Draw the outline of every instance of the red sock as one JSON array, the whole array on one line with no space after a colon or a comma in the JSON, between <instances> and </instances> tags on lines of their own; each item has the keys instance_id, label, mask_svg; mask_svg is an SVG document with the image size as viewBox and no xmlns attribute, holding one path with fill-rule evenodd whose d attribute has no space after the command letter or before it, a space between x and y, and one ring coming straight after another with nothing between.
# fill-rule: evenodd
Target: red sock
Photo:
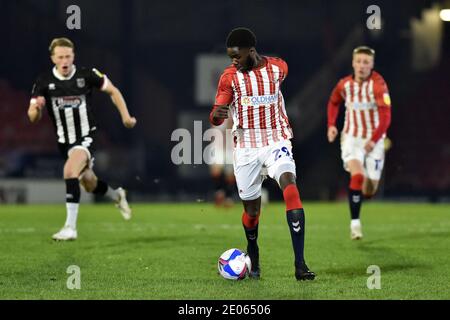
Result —
<instances>
[{"instance_id":1,"label":"red sock","mask_svg":"<svg viewBox=\"0 0 450 320\"><path fill-rule=\"evenodd\" d=\"M286 211L288 211L296 209L300 209L302 208L302 204L297 186L294 184L290 184L284 189L283 194L286 205Z\"/></svg>"},{"instance_id":2,"label":"red sock","mask_svg":"<svg viewBox=\"0 0 450 320\"><path fill-rule=\"evenodd\" d=\"M242 222L243 224L246 228L251 229L257 226L259 222L260 211L256 216L252 216L248 214L248 213L244 211L242 217Z\"/></svg>"},{"instance_id":3,"label":"red sock","mask_svg":"<svg viewBox=\"0 0 450 320\"><path fill-rule=\"evenodd\" d=\"M364 179L364 175L362 174L356 174L352 176L351 177L349 187L351 189L357 191L361 191L363 186Z\"/></svg>"}]
</instances>

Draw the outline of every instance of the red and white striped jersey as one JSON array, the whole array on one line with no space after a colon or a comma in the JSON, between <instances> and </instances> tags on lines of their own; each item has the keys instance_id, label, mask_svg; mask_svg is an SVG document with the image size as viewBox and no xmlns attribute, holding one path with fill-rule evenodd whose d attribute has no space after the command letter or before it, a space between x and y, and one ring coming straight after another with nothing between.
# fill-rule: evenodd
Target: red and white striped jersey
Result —
<instances>
[{"instance_id":1,"label":"red and white striped jersey","mask_svg":"<svg viewBox=\"0 0 450 320\"><path fill-rule=\"evenodd\" d=\"M239 71L232 65L226 68L220 78L214 107L221 105L229 105L233 123L232 131L236 147L241 148L249 147L254 148L263 147L282 140L291 139L293 135L286 112L284 99L280 89L281 85L288 73L288 67L285 61L279 58L269 57L262 57L264 62L263 66L246 71ZM213 125L217 125L221 123L220 119L210 119Z\"/></svg>"},{"instance_id":2,"label":"red and white striped jersey","mask_svg":"<svg viewBox=\"0 0 450 320\"><path fill-rule=\"evenodd\" d=\"M328 126L335 126L339 105L345 101L346 112L343 133L364 139L369 138L375 142L381 137L385 137L385 133L387 129L385 119L388 118L390 123L390 107L391 103L388 88L384 79L379 73L373 71L369 78L360 83L354 80L352 75L342 78L335 87L330 97L328 105Z\"/></svg>"}]
</instances>

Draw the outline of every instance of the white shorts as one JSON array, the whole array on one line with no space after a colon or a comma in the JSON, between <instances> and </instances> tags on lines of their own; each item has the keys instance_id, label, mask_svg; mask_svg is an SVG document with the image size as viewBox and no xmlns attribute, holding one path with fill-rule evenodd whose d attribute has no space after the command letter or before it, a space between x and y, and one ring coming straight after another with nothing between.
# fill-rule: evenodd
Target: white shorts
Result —
<instances>
[{"instance_id":1,"label":"white shorts","mask_svg":"<svg viewBox=\"0 0 450 320\"><path fill-rule=\"evenodd\" d=\"M349 160L359 160L363 165L365 172L365 176L372 180L380 180L385 158L384 140L383 138L379 139L374 148L371 152L367 154L363 146L367 143L368 139L357 138L343 134L341 136L341 157L346 171L349 171L347 164Z\"/></svg>"},{"instance_id":2,"label":"white shorts","mask_svg":"<svg viewBox=\"0 0 450 320\"><path fill-rule=\"evenodd\" d=\"M280 176L284 173L289 172L296 176L296 168L292 150L292 145L290 140L283 140L271 145L260 148L236 148L234 152L234 171L239 195L242 200L255 200L261 196L261 189L262 183L267 175L279 183Z\"/></svg>"}]
</instances>

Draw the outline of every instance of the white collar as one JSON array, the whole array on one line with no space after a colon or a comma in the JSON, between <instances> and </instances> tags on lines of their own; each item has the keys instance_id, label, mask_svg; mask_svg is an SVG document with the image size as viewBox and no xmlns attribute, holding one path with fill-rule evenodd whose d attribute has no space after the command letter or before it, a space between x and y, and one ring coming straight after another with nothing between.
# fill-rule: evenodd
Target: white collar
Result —
<instances>
[{"instance_id":1,"label":"white collar","mask_svg":"<svg viewBox=\"0 0 450 320\"><path fill-rule=\"evenodd\" d=\"M52 71L53 71L53 75L58 79L62 81L65 80L70 80L72 78L76 71L76 67L77 66L73 65L72 72L66 77L65 77L59 73L55 65L55 67L54 67Z\"/></svg>"}]
</instances>

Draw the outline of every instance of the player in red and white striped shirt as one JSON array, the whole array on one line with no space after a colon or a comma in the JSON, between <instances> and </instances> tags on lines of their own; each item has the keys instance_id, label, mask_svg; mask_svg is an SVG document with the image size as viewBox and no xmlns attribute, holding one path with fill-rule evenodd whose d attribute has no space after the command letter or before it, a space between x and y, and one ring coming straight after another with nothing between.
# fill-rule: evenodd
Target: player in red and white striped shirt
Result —
<instances>
[{"instance_id":1,"label":"player in red and white striped shirt","mask_svg":"<svg viewBox=\"0 0 450 320\"><path fill-rule=\"evenodd\" d=\"M247 72L241 72L233 65L226 68L220 79L216 100L215 108L220 105L229 105L234 124L233 127L233 132L236 139L236 147L241 148L249 147L254 148L266 146L284 140L291 139L293 135L287 116L283 96L280 89L281 84L287 75L288 71L287 64L282 59L270 57L261 57L262 65L253 68ZM218 124L224 121L221 119L212 120L213 124Z\"/></svg>"},{"instance_id":2,"label":"player in red and white striped shirt","mask_svg":"<svg viewBox=\"0 0 450 320\"><path fill-rule=\"evenodd\" d=\"M277 58L260 56L255 50L256 38L251 30L244 28L236 28L229 34L226 43L228 56L232 59L232 65L227 67L220 78L214 106L209 118L213 125L219 125L231 115L233 122L233 137L235 146L233 166L240 197L244 206L242 221L248 243L247 250L252 263L250 277L260 278L259 251L257 243L258 227L261 203L261 188L266 169L268 176L276 180L282 190L286 204L287 220L290 230L295 257L295 275L298 280L312 280L316 275L309 270L304 260L304 243L305 221L304 212L296 183L296 170L290 140L293 136L286 112L284 101L280 88L288 73L288 66L284 60Z\"/></svg>"},{"instance_id":3,"label":"player in red and white striped shirt","mask_svg":"<svg viewBox=\"0 0 450 320\"><path fill-rule=\"evenodd\" d=\"M391 119L391 101L386 83L381 75L373 70L375 51L368 47L362 46L354 49L352 65L354 70L353 74L341 79L334 89L328 103L328 139L330 143L334 141L338 133L336 122L340 106L344 101L346 109L344 127L341 133L341 156L346 170L350 173L349 200L351 215L351 238L356 240L362 238L361 223L359 218L363 194L367 198L372 197L377 190L385 159L384 141Z\"/></svg>"}]
</instances>

